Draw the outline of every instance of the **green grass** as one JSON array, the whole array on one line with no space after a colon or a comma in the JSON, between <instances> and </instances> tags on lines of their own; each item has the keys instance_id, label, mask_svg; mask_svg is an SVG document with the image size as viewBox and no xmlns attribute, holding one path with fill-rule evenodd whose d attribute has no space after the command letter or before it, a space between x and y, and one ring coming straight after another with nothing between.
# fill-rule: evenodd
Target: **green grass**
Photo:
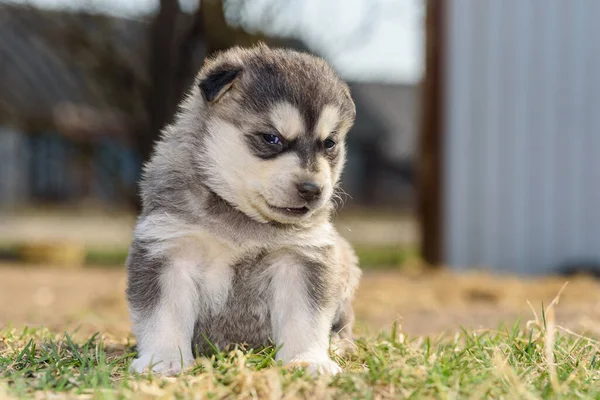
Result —
<instances>
[{"instance_id":1,"label":"green grass","mask_svg":"<svg viewBox=\"0 0 600 400\"><path fill-rule=\"evenodd\" d=\"M408 337L394 327L390 332L369 338L358 338L356 354L343 358L336 358L346 372L334 378L309 376L301 370L288 371L274 361L274 350L270 348L255 351L239 349L196 360L198 364L182 376L171 378L128 374L127 368L135 353L132 345L94 336L86 340L77 340L66 334L57 334L44 329L8 330L0 331L0 399L9 396L28 398L55 396L97 398L307 398L311 399L332 398L372 399L379 398L533 398L600 398L600 348L595 340L559 330L545 330L545 316L543 321L523 330L518 323L513 327L490 331L464 331L456 335L433 337Z\"/></svg>"},{"instance_id":2,"label":"green grass","mask_svg":"<svg viewBox=\"0 0 600 400\"><path fill-rule=\"evenodd\" d=\"M420 259L418 251L416 248L409 246L355 246L355 250L362 268L366 269L401 268L408 262Z\"/></svg>"},{"instance_id":3,"label":"green grass","mask_svg":"<svg viewBox=\"0 0 600 400\"><path fill-rule=\"evenodd\" d=\"M418 259L418 252L416 248L408 246L356 246L355 250L360 260L360 265L367 269L400 268L408 262L412 260ZM89 247L86 250L85 264L89 266L122 266L125 262L128 252L128 247L105 248ZM20 260L20 246L12 244L0 244L0 259Z\"/></svg>"}]
</instances>

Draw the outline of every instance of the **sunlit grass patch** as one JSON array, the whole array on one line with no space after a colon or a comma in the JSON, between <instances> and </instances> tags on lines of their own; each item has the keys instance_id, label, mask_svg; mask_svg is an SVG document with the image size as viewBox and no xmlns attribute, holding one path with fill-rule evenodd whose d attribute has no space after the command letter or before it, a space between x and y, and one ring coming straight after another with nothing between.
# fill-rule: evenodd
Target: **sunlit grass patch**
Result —
<instances>
[{"instance_id":1,"label":"sunlit grass patch","mask_svg":"<svg viewBox=\"0 0 600 400\"><path fill-rule=\"evenodd\" d=\"M419 260L418 251L414 246L363 246L355 246L356 253L359 258L361 267L365 269L392 269L401 268L408 262ZM65 249L69 248L68 243L60 246L56 245L52 252L47 248L52 245L16 244L0 243L0 259L40 265L48 264L57 265L65 264L60 257L64 257ZM86 246L81 248L82 253L79 261L74 263L75 265L101 267L124 267L129 248L125 246L101 247Z\"/></svg>"}]
</instances>

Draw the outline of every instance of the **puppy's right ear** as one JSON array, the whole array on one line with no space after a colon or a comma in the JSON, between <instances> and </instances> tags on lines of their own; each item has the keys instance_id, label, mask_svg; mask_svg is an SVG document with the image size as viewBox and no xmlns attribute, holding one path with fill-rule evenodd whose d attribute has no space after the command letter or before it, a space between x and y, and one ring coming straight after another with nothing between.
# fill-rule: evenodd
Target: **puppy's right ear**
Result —
<instances>
[{"instance_id":1,"label":"puppy's right ear","mask_svg":"<svg viewBox=\"0 0 600 400\"><path fill-rule=\"evenodd\" d=\"M241 73L242 68L228 64L222 64L217 66L212 70L200 81L199 85L203 98L208 102L216 102L231 88L235 81Z\"/></svg>"}]
</instances>

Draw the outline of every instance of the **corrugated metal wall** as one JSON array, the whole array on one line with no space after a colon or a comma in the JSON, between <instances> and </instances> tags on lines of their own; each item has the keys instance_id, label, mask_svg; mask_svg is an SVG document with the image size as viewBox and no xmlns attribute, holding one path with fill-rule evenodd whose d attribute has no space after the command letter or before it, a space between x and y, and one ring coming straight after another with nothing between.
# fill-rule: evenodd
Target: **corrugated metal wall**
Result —
<instances>
[{"instance_id":1,"label":"corrugated metal wall","mask_svg":"<svg viewBox=\"0 0 600 400\"><path fill-rule=\"evenodd\" d=\"M451 0L447 2L445 64L445 152L444 171L445 255L448 263L456 267L489 266L499 270L538 273L550 272L567 262L600 262L600 0Z\"/></svg>"}]
</instances>

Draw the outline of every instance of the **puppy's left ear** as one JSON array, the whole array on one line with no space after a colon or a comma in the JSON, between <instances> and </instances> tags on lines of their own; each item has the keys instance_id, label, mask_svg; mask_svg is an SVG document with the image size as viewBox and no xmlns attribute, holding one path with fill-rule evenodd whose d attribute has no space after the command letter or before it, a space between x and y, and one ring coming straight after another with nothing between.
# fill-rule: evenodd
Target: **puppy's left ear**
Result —
<instances>
[{"instance_id":1,"label":"puppy's left ear","mask_svg":"<svg viewBox=\"0 0 600 400\"><path fill-rule=\"evenodd\" d=\"M228 64L221 64L208 73L200 82L199 85L203 98L208 102L216 102L231 88L235 81L240 75L242 71L242 68Z\"/></svg>"}]
</instances>

